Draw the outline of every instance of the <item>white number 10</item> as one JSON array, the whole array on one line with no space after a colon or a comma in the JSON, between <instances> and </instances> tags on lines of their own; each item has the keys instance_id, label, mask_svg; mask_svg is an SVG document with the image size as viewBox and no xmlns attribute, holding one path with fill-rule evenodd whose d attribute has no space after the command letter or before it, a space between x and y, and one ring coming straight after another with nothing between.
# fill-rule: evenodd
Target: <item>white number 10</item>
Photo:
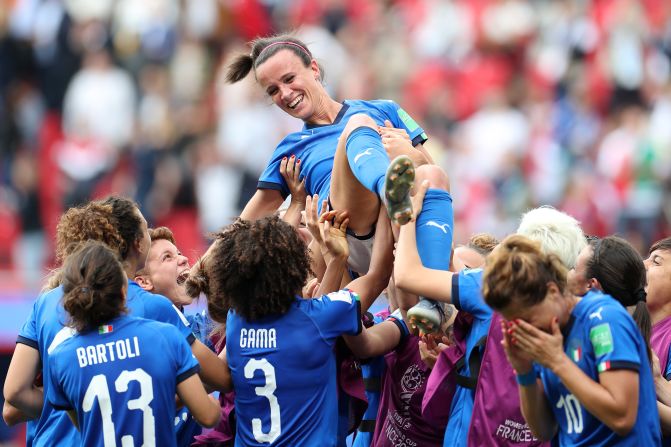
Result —
<instances>
[{"instance_id":1,"label":"white number 10","mask_svg":"<svg viewBox=\"0 0 671 447\"><path fill-rule=\"evenodd\" d=\"M576 397L572 394L568 394L560 398L556 405L557 409L564 409L567 422L567 431L569 435L573 433L580 434L583 430L583 423L581 407L580 403Z\"/></svg>"},{"instance_id":2,"label":"white number 10","mask_svg":"<svg viewBox=\"0 0 671 447\"><path fill-rule=\"evenodd\" d=\"M149 404L153 399L153 390L151 378L143 369L139 368L132 371L123 371L115 381L115 388L117 392L122 393L128 391L128 386L131 381L137 381L140 386L140 397L128 401L127 405L130 410L141 410L143 414L143 447L154 447L156 443L155 438L155 424L153 411ZM102 418L104 447L116 447L116 437L114 425L112 418L112 408L110 394L106 375L100 374L93 377L86 391L83 401L83 412L91 412L97 398ZM121 438L122 447L134 447L134 441L132 435L126 435Z\"/></svg>"},{"instance_id":3,"label":"white number 10","mask_svg":"<svg viewBox=\"0 0 671 447\"><path fill-rule=\"evenodd\" d=\"M278 402L277 397L273 394L277 387L274 367L264 358L258 360L253 358L246 364L244 370L245 378L252 379L256 370L261 370L265 376L265 385L262 387L255 387L255 391L258 396L267 397L270 407L270 429L268 433L264 433L262 429L262 420L259 418L252 418L252 424L253 434L256 441L266 443L272 443L280 436L281 431L280 408Z\"/></svg>"}]
</instances>

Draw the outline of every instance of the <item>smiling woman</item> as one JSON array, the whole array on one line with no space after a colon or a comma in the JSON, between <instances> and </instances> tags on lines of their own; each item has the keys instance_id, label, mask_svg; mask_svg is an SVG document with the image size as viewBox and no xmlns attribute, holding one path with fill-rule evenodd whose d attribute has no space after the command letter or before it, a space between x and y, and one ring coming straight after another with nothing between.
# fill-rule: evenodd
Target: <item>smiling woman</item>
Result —
<instances>
[{"instance_id":1,"label":"smiling woman","mask_svg":"<svg viewBox=\"0 0 671 447\"><path fill-rule=\"evenodd\" d=\"M290 192L278 169L282 161L292 157L299 159L307 193L329 199L333 209L345 209L351 212L350 230L360 239L371 239L381 202L385 205L392 219L409 219L412 212L408 196L393 201L384 197L384 177L389 163L388 146L379 134L390 136L384 129L398 128L404 144L393 155L405 154L410 156L415 166L425 165L430 159L421 145L428 139L422 128L396 103L386 100L365 101L349 100L339 102L330 97L323 84L324 72L306 44L287 34L273 37L256 39L251 44L251 53L238 56L228 67L227 82L236 82L244 78L252 71L261 88L281 110L305 123L303 130L289 135L279 144L258 183L258 191L243 210L242 219L253 219L265 216L275 211Z\"/></svg>"},{"instance_id":2,"label":"smiling woman","mask_svg":"<svg viewBox=\"0 0 671 447\"><path fill-rule=\"evenodd\" d=\"M285 137L275 150L257 185L257 191L241 213L241 219L257 219L274 213L291 191L280 168L290 160L290 166L300 166L305 192L327 201L331 208L349 211L348 241L352 249L348 261L350 270L362 274L368 271L376 224L381 208L385 208L392 222L402 225L414 218L410 195L413 179L431 179L432 188L427 194L427 200L436 205L425 207L424 222L433 221L441 230L440 237L429 236L430 243L420 244L420 256L425 264L440 270L448 270L452 241L453 216L448 177L442 169L434 165L422 145L428 138L422 128L393 100L345 100L340 102L332 98L323 85L324 72L306 44L290 35L284 34L251 41L251 53L238 55L229 66L226 76L227 82L237 82L253 72L260 87L279 108L289 115L305 122L303 129ZM432 321L431 327L439 327L443 317L437 306L429 306L416 315ZM433 231L421 225L422 241L426 231ZM389 169L390 177L384 180Z\"/></svg>"}]
</instances>

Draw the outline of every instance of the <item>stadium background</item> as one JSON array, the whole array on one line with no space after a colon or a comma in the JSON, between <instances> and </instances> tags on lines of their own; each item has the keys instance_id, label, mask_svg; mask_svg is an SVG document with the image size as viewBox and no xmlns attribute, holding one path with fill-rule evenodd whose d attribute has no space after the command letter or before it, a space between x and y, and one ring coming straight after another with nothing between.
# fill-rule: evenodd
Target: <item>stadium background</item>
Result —
<instances>
[{"instance_id":1,"label":"stadium background","mask_svg":"<svg viewBox=\"0 0 671 447\"><path fill-rule=\"evenodd\" d=\"M58 216L67 206L115 192L137 199L151 225L167 225L175 232L180 249L194 260L206 245L203 235L231 221L254 191L257 177L280 138L302 125L278 111L250 79L232 86L222 83L222 71L228 59L254 37L294 29L326 69L326 85L336 99L395 99L428 131L428 149L450 175L456 210L456 242L464 242L473 232L486 231L502 236L514 230L521 212L544 203L563 209L580 220L588 234L619 233L644 252L652 240L669 233L671 217L671 2L653 0L0 0L0 305L0 367L5 367L19 329L53 259L53 237Z\"/></svg>"}]
</instances>

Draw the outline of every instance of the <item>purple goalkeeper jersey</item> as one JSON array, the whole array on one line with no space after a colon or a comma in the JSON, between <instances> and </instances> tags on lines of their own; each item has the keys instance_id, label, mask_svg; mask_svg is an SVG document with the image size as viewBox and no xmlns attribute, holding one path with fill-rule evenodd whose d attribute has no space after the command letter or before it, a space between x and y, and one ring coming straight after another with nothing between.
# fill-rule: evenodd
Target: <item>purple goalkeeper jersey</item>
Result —
<instances>
[{"instance_id":1,"label":"purple goalkeeper jersey","mask_svg":"<svg viewBox=\"0 0 671 447\"><path fill-rule=\"evenodd\" d=\"M420 338L410 335L396 349L385 356L386 366L386 372L383 381L383 389L373 445L377 447L390 447L400 445L430 447L442 447L445 427L436 427L426 422L421 413L423 396L426 389L428 377L431 371L421 360L418 344Z\"/></svg>"}]
</instances>

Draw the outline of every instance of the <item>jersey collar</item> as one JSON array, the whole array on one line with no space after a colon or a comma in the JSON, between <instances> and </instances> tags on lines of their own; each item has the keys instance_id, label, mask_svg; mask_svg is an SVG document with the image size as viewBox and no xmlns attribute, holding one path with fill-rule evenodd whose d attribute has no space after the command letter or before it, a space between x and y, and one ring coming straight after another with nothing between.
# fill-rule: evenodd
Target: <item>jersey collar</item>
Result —
<instances>
[{"instance_id":1,"label":"jersey collar","mask_svg":"<svg viewBox=\"0 0 671 447\"><path fill-rule=\"evenodd\" d=\"M342 106L335 119L334 119L333 123L329 124L305 124L305 129L313 129L322 127L327 126L339 124L346 112L349 108L349 105L345 102L343 100Z\"/></svg>"}]
</instances>

